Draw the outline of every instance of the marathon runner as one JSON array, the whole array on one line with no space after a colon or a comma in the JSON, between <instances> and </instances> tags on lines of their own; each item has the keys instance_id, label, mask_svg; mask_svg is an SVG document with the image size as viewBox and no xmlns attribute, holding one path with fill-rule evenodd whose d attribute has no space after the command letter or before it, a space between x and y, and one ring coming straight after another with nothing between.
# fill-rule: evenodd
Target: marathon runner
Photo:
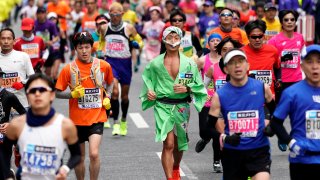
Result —
<instances>
[{"instance_id":1,"label":"marathon runner","mask_svg":"<svg viewBox=\"0 0 320 180\"><path fill-rule=\"evenodd\" d=\"M26 115L24 115L17 117L11 121L7 129L7 136L11 141L16 141L20 149L22 173L22 179L28 179L32 180L43 179L66 179L67 175L80 161L81 156L80 147L78 142L77 131L72 121L61 114L55 112L51 105L55 97L55 90L53 81L41 73L38 73L31 76L30 77L26 84L26 92L30 107ZM67 164L62 165L63 156L67 145L70 152L70 157Z\"/></svg>"},{"instance_id":2,"label":"marathon runner","mask_svg":"<svg viewBox=\"0 0 320 180\"><path fill-rule=\"evenodd\" d=\"M142 109L145 110L153 106L156 122L156 141L160 141L163 142L163 147L161 161L167 180L180 180L180 174L179 167L184 151L188 150L188 125L190 114L190 108L189 103L192 101L190 95L193 94L193 101L197 111L201 111L202 108L207 98L206 90L202 82L201 77L196 64L192 60L188 58L179 51L179 47L182 37L182 32L180 28L172 26L165 29L163 33L163 40L166 45L166 52L153 59L146 67L142 76L144 83L140 96L142 103Z\"/></svg>"},{"instance_id":3,"label":"marathon runner","mask_svg":"<svg viewBox=\"0 0 320 180\"><path fill-rule=\"evenodd\" d=\"M94 180L98 179L100 167L100 159L99 148L102 140L103 130L103 123L107 121L106 110L110 109L110 101L113 79L111 65L104 61L91 56L94 41L91 35L87 32L81 32L74 35L73 42L77 55L76 60L65 66L60 73L59 77L56 84L57 94L57 98L69 99L69 109L70 117L75 124L77 128L80 146L81 146L81 163L74 169L78 180L83 180L85 177L85 142L89 141L90 173L90 179ZM72 92L61 92L67 89L68 86Z\"/></svg>"}]
</instances>

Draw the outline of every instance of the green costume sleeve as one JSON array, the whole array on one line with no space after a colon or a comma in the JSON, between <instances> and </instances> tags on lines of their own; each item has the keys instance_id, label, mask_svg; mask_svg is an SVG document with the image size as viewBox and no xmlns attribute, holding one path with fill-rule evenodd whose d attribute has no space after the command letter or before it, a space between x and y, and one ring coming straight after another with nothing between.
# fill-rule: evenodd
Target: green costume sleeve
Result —
<instances>
[{"instance_id":1,"label":"green costume sleeve","mask_svg":"<svg viewBox=\"0 0 320 180\"><path fill-rule=\"evenodd\" d=\"M190 83L186 85L186 86L190 87L193 103L197 111L200 112L202 109L206 101L207 97L207 92L205 88L200 74L196 64L193 62L191 62L191 71L193 74L193 81Z\"/></svg>"},{"instance_id":2,"label":"green costume sleeve","mask_svg":"<svg viewBox=\"0 0 320 180\"><path fill-rule=\"evenodd\" d=\"M142 109L145 110L153 106L153 104L154 106L156 101L149 101L147 97L148 90L153 90L154 92L154 87L151 76L152 77L150 69L150 62L145 68L143 73L142 76L143 82L143 86L141 91L140 96L139 96L142 102Z\"/></svg>"}]
</instances>

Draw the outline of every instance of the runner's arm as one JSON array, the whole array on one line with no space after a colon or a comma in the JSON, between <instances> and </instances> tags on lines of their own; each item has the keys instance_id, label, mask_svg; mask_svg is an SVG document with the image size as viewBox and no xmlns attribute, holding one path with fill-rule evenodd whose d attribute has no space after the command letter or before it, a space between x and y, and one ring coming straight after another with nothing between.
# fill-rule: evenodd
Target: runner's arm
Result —
<instances>
[{"instance_id":1,"label":"runner's arm","mask_svg":"<svg viewBox=\"0 0 320 180\"><path fill-rule=\"evenodd\" d=\"M213 138L216 138L218 140L221 134L216 130L215 126L221 111L221 107L220 103L219 96L216 92L213 97L212 97L210 109L208 115L208 125L212 134L211 134Z\"/></svg>"},{"instance_id":2,"label":"runner's arm","mask_svg":"<svg viewBox=\"0 0 320 180\"><path fill-rule=\"evenodd\" d=\"M289 144L289 142L290 142L292 138L290 136L283 125L284 120L282 119L276 118L278 117L273 116L272 121L271 119L270 125L272 129L275 133L279 139L287 144Z\"/></svg>"},{"instance_id":3,"label":"runner's arm","mask_svg":"<svg viewBox=\"0 0 320 180\"><path fill-rule=\"evenodd\" d=\"M266 106L269 110L271 115L273 115L273 113L275 110L276 105L274 100L273 97L270 87L266 84L264 84L264 87L265 91L264 89L265 94L265 98Z\"/></svg>"},{"instance_id":4,"label":"runner's arm","mask_svg":"<svg viewBox=\"0 0 320 180\"><path fill-rule=\"evenodd\" d=\"M71 99L72 97L71 92L65 92L57 89L56 92L56 97L60 99Z\"/></svg>"},{"instance_id":5,"label":"runner's arm","mask_svg":"<svg viewBox=\"0 0 320 180\"><path fill-rule=\"evenodd\" d=\"M202 53L203 55L202 47L199 40L196 36L192 34L192 44L195 48L197 52L197 56L200 57L201 57Z\"/></svg>"},{"instance_id":6,"label":"runner's arm","mask_svg":"<svg viewBox=\"0 0 320 180\"><path fill-rule=\"evenodd\" d=\"M26 113L26 110L25 109L18 99L15 95L12 95L10 102L12 102L12 105L15 110L21 115Z\"/></svg>"}]
</instances>

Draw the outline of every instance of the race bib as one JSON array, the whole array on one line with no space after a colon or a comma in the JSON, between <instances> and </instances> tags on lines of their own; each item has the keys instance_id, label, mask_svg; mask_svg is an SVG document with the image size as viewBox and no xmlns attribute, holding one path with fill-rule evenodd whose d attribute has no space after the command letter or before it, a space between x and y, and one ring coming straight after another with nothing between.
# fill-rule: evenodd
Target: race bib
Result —
<instances>
[{"instance_id":1,"label":"race bib","mask_svg":"<svg viewBox=\"0 0 320 180\"><path fill-rule=\"evenodd\" d=\"M255 79L259 80L261 81L269 86L271 86L272 82L272 74L271 70L253 70L248 72L250 73L248 74L255 74Z\"/></svg>"},{"instance_id":2,"label":"race bib","mask_svg":"<svg viewBox=\"0 0 320 180\"><path fill-rule=\"evenodd\" d=\"M100 108L102 107L102 103L100 89L98 88L86 88L85 91L85 95L83 97L79 98L78 99L78 107L81 109L87 109Z\"/></svg>"},{"instance_id":3,"label":"race bib","mask_svg":"<svg viewBox=\"0 0 320 180\"><path fill-rule=\"evenodd\" d=\"M18 77L18 72L15 72L11 73L7 73L3 75L2 87L5 88L11 88L13 83L17 82L21 82L19 75Z\"/></svg>"},{"instance_id":4,"label":"race bib","mask_svg":"<svg viewBox=\"0 0 320 180\"><path fill-rule=\"evenodd\" d=\"M259 124L259 112L256 110L252 110L250 111L233 111L228 113L228 117L229 133L231 135L235 133L242 133L241 136L242 137L256 137L257 135Z\"/></svg>"},{"instance_id":5,"label":"race bib","mask_svg":"<svg viewBox=\"0 0 320 180\"><path fill-rule=\"evenodd\" d=\"M310 110L306 111L306 137L309 139L320 139L320 110Z\"/></svg>"},{"instance_id":6,"label":"race bib","mask_svg":"<svg viewBox=\"0 0 320 180\"><path fill-rule=\"evenodd\" d=\"M111 39L113 40L108 41L107 46L107 51L120 51L118 52L124 51L125 47L125 45L123 41L121 40L115 39Z\"/></svg>"},{"instance_id":7,"label":"race bib","mask_svg":"<svg viewBox=\"0 0 320 180\"><path fill-rule=\"evenodd\" d=\"M281 56L283 56L290 53L292 54L293 58L292 60L284 61L286 62L281 62L281 67L284 68L291 68L293 69L298 67L299 61L299 50L297 49L294 49L290 50L283 50L281 54Z\"/></svg>"},{"instance_id":8,"label":"race bib","mask_svg":"<svg viewBox=\"0 0 320 180\"><path fill-rule=\"evenodd\" d=\"M35 43L31 43L33 44L22 44L21 48L23 52L26 52L29 56L31 58L39 58L39 45Z\"/></svg>"},{"instance_id":9,"label":"race bib","mask_svg":"<svg viewBox=\"0 0 320 180\"><path fill-rule=\"evenodd\" d=\"M215 86L216 90L217 90L223 87L227 82L225 79L219 79L215 81Z\"/></svg>"},{"instance_id":10,"label":"race bib","mask_svg":"<svg viewBox=\"0 0 320 180\"><path fill-rule=\"evenodd\" d=\"M28 144L24 150L23 152L22 161L22 172L28 173L36 175L55 175L60 162L56 151L56 147L52 147L40 146Z\"/></svg>"},{"instance_id":11,"label":"race bib","mask_svg":"<svg viewBox=\"0 0 320 180\"><path fill-rule=\"evenodd\" d=\"M178 83L186 86L186 85L191 83L192 82L193 74L191 73L179 73L179 76Z\"/></svg>"}]
</instances>

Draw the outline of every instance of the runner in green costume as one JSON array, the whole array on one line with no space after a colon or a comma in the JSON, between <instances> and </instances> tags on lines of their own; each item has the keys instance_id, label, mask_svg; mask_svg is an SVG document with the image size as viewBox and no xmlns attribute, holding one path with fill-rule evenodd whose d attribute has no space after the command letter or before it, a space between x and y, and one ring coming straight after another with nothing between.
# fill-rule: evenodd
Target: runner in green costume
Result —
<instances>
[{"instance_id":1,"label":"runner in green costume","mask_svg":"<svg viewBox=\"0 0 320 180\"><path fill-rule=\"evenodd\" d=\"M182 151L188 150L188 142L187 131L190 114L190 108L189 103L192 101L197 111L201 111L207 98L207 94L196 64L192 60L181 53L179 53L179 46L182 35L181 29L171 26L164 31L163 39L167 48L166 53L160 55L151 61L146 67L142 76L144 83L140 97L142 101L142 109L145 110L153 106L156 123L156 141L163 141L165 147L171 132L175 134L174 138L178 147L175 147L181 154L182 159ZM170 179L167 174L165 165L163 165L168 179ZM174 162L174 165L179 165L180 161L178 162ZM175 65L177 69L173 69ZM171 35L173 38L169 39Z\"/></svg>"}]
</instances>

